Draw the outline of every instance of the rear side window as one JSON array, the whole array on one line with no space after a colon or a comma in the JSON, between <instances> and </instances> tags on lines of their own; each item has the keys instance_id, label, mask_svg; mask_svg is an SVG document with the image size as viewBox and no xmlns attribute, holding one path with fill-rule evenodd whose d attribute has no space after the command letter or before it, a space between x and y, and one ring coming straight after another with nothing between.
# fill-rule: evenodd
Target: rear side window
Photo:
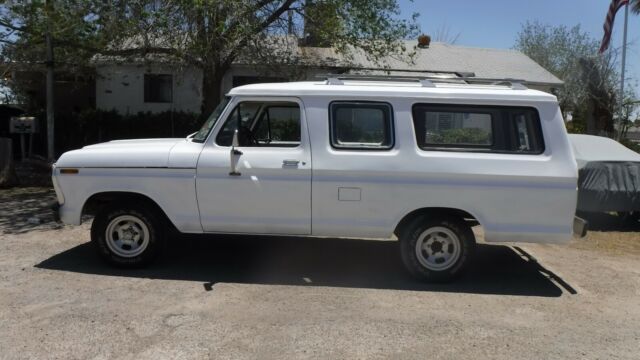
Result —
<instances>
[{"instance_id":1,"label":"rear side window","mask_svg":"<svg viewBox=\"0 0 640 360\"><path fill-rule=\"evenodd\" d=\"M524 111L520 112L516 111L512 111L510 114L510 126L512 127L509 132L511 138L509 139L514 151L518 152L533 153L540 153L544 151L543 141L540 130L540 123L536 112L532 111Z\"/></svg>"},{"instance_id":2,"label":"rear side window","mask_svg":"<svg viewBox=\"0 0 640 360\"><path fill-rule=\"evenodd\" d=\"M334 102L330 104L330 125L331 143L333 147L341 149L378 149L380 150L392 148L394 140L393 131L392 109L390 104L373 102Z\"/></svg>"},{"instance_id":3,"label":"rear side window","mask_svg":"<svg viewBox=\"0 0 640 360\"><path fill-rule=\"evenodd\" d=\"M418 146L425 150L487 152L538 154L544 152L544 146L538 113L533 108L450 105L418 104L413 107L413 118Z\"/></svg>"}]
</instances>

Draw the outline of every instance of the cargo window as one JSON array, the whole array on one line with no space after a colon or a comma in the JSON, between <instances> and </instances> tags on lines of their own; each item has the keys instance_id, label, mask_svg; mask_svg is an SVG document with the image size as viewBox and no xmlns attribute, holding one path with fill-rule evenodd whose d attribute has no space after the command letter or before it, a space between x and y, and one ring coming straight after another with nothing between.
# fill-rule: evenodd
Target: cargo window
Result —
<instances>
[{"instance_id":1,"label":"cargo window","mask_svg":"<svg viewBox=\"0 0 640 360\"><path fill-rule=\"evenodd\" d=\"M544 146L538 113L532 108L481 106L456 105L418 104L413 107L413 119L417 142L419 147L425 150L514 153L539 154L544 151Z\"/></svg>"},{"instance_id":2,"label":"cargo window","mask_svg":"<svg viewBox=\"0 0 640 360\"><path fill-rule=\"evenodd\" d=\"M330 123L331 143L334 148L343 149L367 149L382 150L392 148L394 140L393 129L392 109L390 104L386 103L370 102L332 102L330 105Z\"/></svg>"},{"instance_id":3,"label":"cargo window","mask_svg":"<svg viewBox=\"0 0 640 360\"><path fill-rule=\"evenodd\" d=\"M492 129L493 120L491 113L459 112L424 111L423 115L425 136L424 140L426 145L443 145L454 146L458 145L471 146L491 146L493 142Z\"/></svg>"},{"instance_id":4,"label":"cargo window","mask_svg":"<svg viewBox=\"0 0 640 360\"><path fill-rule=\"evenodd\" d=\"M513 152L530 153L541 153L544 149L540 128L540 124L536 113L532 111L524 111L520 112L516 111L512 111L510 114L510 129L507 130L510 135L510 148Z\"/></svg>"}]
</instances>

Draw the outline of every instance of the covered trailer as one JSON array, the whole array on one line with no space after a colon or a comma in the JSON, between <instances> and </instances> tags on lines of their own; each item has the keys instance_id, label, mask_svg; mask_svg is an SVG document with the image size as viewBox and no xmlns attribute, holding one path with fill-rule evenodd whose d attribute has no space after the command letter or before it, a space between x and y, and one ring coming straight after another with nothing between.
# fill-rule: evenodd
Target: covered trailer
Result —
<instances>
[{"instance_id":1,"label":"covered trailer","mask_svg":"<svg viewBox=\"0 0 640 360\"><path fill-rule=\"evenodd\" d=\"M640 155L617 142L605 137L586 135L570 134L569 137L579 169L578 186L578 199L577 210L584 212L615 212L636 219L640 216Z\"/></svg>"}]
</instances>

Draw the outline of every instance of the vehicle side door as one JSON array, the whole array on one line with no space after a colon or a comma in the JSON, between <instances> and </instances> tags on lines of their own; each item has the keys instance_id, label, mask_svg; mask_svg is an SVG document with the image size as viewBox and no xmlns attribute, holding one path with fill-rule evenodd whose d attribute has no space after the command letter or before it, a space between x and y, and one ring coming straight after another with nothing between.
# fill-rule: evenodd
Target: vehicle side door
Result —
<instances>
[{"instance_id":1,"label":"vehicle side door","mask_svg":"<svg viewBox=\"0 0 640 360\"><path fill-rule=\"evenodd\" d=\"M302 235L311 233L311 155L303 105L298 98L233 98L227 118L216 125L201 154L198 162L196 184L201 223L205 232L217 232ZM235 133L237 145L232 147Z\"/></svg>"}]
</instances>

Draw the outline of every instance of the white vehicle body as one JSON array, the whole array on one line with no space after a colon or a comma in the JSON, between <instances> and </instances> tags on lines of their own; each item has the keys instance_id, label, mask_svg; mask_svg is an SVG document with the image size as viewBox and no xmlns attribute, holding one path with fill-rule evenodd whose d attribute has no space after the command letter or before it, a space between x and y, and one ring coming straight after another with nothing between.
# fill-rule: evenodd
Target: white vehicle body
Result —
<instances>
[{"instance_id":1,"label":"white vehicle body","mask_svg":"<svg viewBox=\"0 0 640 360\"><path fill-rule=\"evenodd\" d=\"M155 202L175 227L182 233L232 233L374 238L391 238L399 224L414 212L424 209L450 209L474 218L483 228L487 242L528 242L565 243L571 239L577 196L577 168L556 97L540 91L499 86L444 84L428 87L413 83L346 81L340 84L309 82L247 85L231 90L228 104L204 141L196 142L191 139L157 139L114 141L90 146L63 154L54 166L53 179L59 201L61 219L67 224L79 224L86 202L97 194L115 192L140 194ZM544 148L541 153L516 153L426 150L418 146L412 110L416 104L446 106L505 107L527 107L538 113ZM243 153L234 157L229 146L220 146L215 140L236 105L243 102L284 102L298 105L300 112L300 144L294 147L237 147ZM386 150L338 149L331 145L330 103L341 102L377 102L389 105L392 113L392 146ZM229 175L232 161L241 176Z\"/></svg>"}]
</instances>

